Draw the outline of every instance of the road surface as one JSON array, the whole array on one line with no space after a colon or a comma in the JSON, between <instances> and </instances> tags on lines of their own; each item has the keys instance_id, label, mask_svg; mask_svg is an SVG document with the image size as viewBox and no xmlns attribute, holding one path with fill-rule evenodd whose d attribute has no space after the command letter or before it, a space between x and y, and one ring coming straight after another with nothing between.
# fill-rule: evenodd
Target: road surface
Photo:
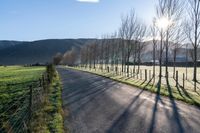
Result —
<instances>
[{"instance_id":1,"label":"road surface","mask_svg":"<svg viewBox=\"0 0 200 133\"><path fill-rule=\"evenodd\" d=\"M63 108L66 114L68 114L64 119L64 124L66 128L69 128L71 133L185 133L200 133L200 109L175 100L171 98L163 97L158 94L154 94L141 89L139 89L120 83L111 80L103 77L88 73L59 67L57 69L61 77L63 85L63 91L62 95L63 101Z\"/></svg>"}]
</instances>

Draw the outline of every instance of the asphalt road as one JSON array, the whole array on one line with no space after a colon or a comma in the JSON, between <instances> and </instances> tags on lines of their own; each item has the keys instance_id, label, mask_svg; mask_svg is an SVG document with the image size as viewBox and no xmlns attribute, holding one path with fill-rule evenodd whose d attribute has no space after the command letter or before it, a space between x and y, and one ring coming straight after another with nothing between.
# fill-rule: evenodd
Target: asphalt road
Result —
<instances>
[{"instance_id":1,"label":"asphalt road","mask_svg":"<svg viewBox=\"0 0 200 133\"><path fill-rule=\"evenodd\" d=\"M65 120L64 124L66 128L69 128L71 133L185 133L200 133L200 109L175 100L171 98L163 97L158 94L155 94L123 84L119 83L103 77L79 71L59 67L57 69L61 77L63 85L63 92L62 96L63 100L63 108L66 114Z\"/></svg>"}]
</instances>

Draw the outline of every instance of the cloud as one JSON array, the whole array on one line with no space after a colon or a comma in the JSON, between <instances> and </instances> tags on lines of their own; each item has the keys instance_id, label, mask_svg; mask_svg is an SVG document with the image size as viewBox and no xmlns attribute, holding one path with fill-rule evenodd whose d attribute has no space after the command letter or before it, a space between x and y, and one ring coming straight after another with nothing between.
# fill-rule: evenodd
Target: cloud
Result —
<instances>
[{"instance_id":1,"label":"cloud","mask_svg":"<svg viewBox=\"0 0 200 133\"><path fill-rule=\"evenodd\" d=\"M80 2L93 3L99 3L101 1L99 0L78 0L76 1Z\"/></svg>"}]
</instances>

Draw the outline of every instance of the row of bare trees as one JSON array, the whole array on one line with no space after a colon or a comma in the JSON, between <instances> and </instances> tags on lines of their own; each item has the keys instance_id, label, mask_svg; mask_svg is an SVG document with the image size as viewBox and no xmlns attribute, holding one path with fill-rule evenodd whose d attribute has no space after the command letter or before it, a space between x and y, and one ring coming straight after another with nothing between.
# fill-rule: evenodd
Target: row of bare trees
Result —
<instances>
[{"instance_id":1,"label":"row of bare trees","mask_svg":"<svg viewBox=\"0 0 200 133\"><path fill-rule=\"evenodd\" d=\"M74 66L76 64L78 57L78 53L76 49L74 48L73 47L70 51L66 51L63 56L61 53L57 53L53 58L53 62L55 65L62 64L69 65L70 66Z\"/></svg>"},{"instance_id":2,"label":"row of bare trees","mask_svg":"<svg viewBox=\"0 0 200 133\"><path fill-rule=\"evenodd\" d=\"M160 87L163 75L166 79L167 84L169 77L169 72L168 68L169 64L169 54L173 54L173 76L175 79L176 65L177 53L179 49L183 47L183 44L189 43L193 45L192 54L192 58L194 63L194 67L193 78L195 91L196 91L197 73L197 60L198 62L197 54L200 41L200 0L189 0L185 1L181 0L157 0L156 10L156 14L154 18L153 17L152 25L148 28L137 16L133 9L129 14L122 16L121 20L121 24L117 32L110 35L105 35L100 39L94 39L89 41L87 45L85 45L81 48L79 52L73 49L62 56L59 54L54 58L55 62L62 62L63 64L74 65L76 61L76 63L80 63L81 66L85 67L94 68L98 67L102 70L107 68L109 65L111 70L118 70L120 65L121 70L119 71L125 72L129 75L129 66L131 61L133 68L133 73L138 74L140 69L142 52L145 50L145 38L150 36L152 39L153 54L152 58L153 62L153 77L155 80L155 67L157 63L156 60L159 59L159 87ZM165 74L162 73L162 68L163 64L165 67ZM168 52L172 50L172 53ZM188 54L188 50L186 49L186 50Z\"/></svg>"},{"instance_id":3,"label":"row of bare trees","mask_svg":"<svg viewBox=\"0 0 200 133\"><path fill-rule=\"evenodd\" d=\"M164 48L165 50L165 75L167 83L168 83L168 60L169 54L168 52L170 47L173 47L174 62L176 62L176 57L178 48L182 47L184 41L190 43L193 47L192 54L194 66L193 77L194 85L194 89L196 92L197 74L197 51L199 46L200 40L200 8L199 10L200 5L200 1L198 0L189 0L185 1L179 0L158 0L158 3L156 7L156 18L155 16L153 27L157 27L155 31L155 28L151 29L154 37L157 33L155 32L158 32L160 40L160 69L159 80L161 84L162 70L162 58ZM173 78L175 75L175 63L174 65ZM170 42L174 42L171 45Z\"/></svg>"},{"instance_id":4,"label":"row of bare trees","mask_svg":"<svg viewBox=\"0 0 200 133\"><path fill-rule=\"evenodd\" d=\"M128 75L129 73L130 58L132 58L132 60L134 67L134 72L139 72L137 71L136 70L136 63L137 65L137 70L141 69L140 68L141 60L141 53L142 51L145 47L144 41L143 41L146 34L147 29L145 25L138 19L134 11L133 10L127 15L122 17L121 25L118 32L114 32L116 33L110 35L104 36L99 40L94 40L87 45L83 46L80 53L81 61L82 66L87 66L95 68L97 63L101 69L105 68L109 65L111 66L111 70L118 69L118 65L122 65L122 72L126 71Z\"/></svg>"}]
</instances>

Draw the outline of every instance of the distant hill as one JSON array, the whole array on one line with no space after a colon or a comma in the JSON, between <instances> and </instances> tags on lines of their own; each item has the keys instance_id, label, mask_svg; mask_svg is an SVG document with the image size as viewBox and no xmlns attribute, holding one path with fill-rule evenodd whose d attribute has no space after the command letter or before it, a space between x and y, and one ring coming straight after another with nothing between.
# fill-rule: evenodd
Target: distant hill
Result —
<instances>
[{"instance_id":1,"label":"distant hill","mask_svg":"<svg viewBox=\"0 0 200 133\"><path fill-rule=\"evenodd\" d=\"M92 39L49 39L47 40L42 40L30 42L10 41L0 41L0 64L10 65L23 64L41 63L45 63L51 61L52 57L58 52L63 53L69 50L73 47L77 48L78 49L88 41Z\"/></svg>"},{"instance_id":2,"label":"distant hill","mask_svg":"<svg viewBox=\"0 0 200 133\"><path fill-rule=\"evenodd\" d=\"M17 45L22 43L24 42L16 41L0 41L0 50L3 49Z\"/></svg>"},{"instance_id":3,"label":"distant hill","mask_svg":"<svg viewBox=\"0 0 200 133\"><path fill-rule=\"evenodd\" d=\"M74 47L78 49L82 46L93 40L94 39L49 39L45 40L41 40L29 42L19 41L0 41L0 65L14 65L27 64L42 63L46 63L52 61L52 57L57 53L59 52L63 54L64 52L71 50L73 46ZM142 52L142 60L147 62L152 60L152 54L153 46L152 41L146 41L145 44L145 48ZM184 46L183 48L179 50L179 52L177 56L181 57L185 57L185 51ZM172 52L170 47L169 52L172 56L171 52ZM200 54L198 54L198 59L200 59ZM191 49L191 46L187 47ZM158 46L158 51L159 49L159 44Z\"/></svg>"}]
</instances>

